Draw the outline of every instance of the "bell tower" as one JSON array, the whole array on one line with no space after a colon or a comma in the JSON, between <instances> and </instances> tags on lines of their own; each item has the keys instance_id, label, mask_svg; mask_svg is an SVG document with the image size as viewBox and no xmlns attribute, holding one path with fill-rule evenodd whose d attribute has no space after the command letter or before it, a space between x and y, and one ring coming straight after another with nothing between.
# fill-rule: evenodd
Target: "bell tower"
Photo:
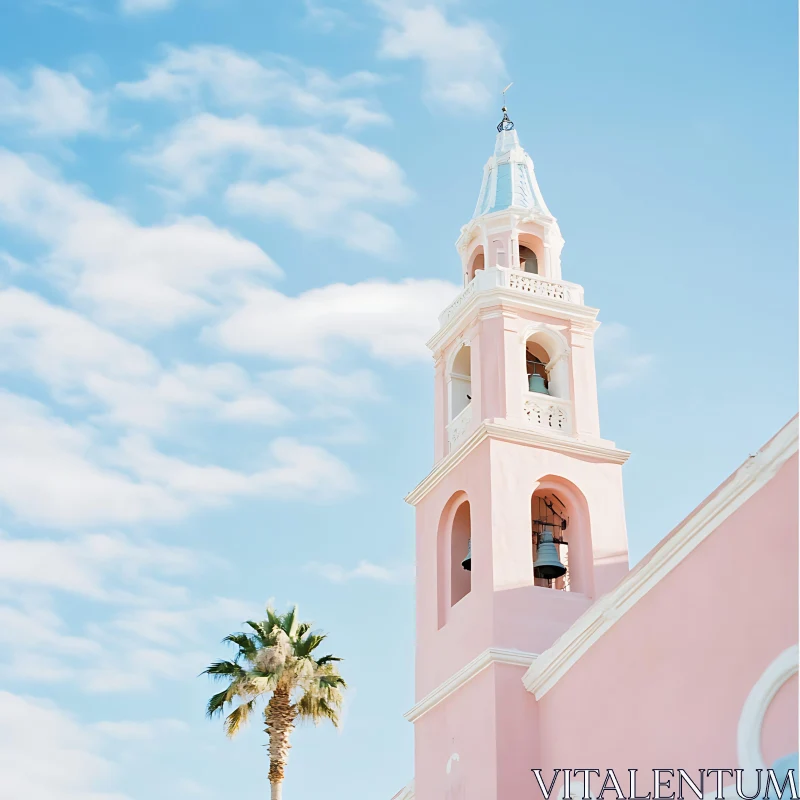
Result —
<instances>
[{"instance_id":1,"label":"bell tower","mask_svg":"<svg viewBox=\"0 0 800 800\"><path fill-rule=\"evenodd\" d=\"M537 764L538 744L547 733L538 729L536 702L522 684L523 671L595 601L629 571L621 469L629 454L600 436L593 341L598 310L584 304L583 287L561 279L561 252L565 240L539 189L531 158L523 149L505 107L492 154L486 163L475 212L456 240L465 285L439 317L440 328L428 343L435 361L435 433L433 470L406 498L416 509L416 704L406 715L415 725L415 797L419 800L515 800L536 795L531 768Z\"/></svg>"}]
</instances>

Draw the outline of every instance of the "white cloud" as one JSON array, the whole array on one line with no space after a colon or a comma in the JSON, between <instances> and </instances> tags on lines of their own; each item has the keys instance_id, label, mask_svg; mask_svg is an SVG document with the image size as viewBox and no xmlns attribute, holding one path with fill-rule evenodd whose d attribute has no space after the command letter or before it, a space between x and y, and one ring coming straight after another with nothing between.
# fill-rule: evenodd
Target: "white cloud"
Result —
<instances>
[{"instance_id":1,"label":"white cloud","mask_svg":"<svg viewBox=\"0 0 800 800\"><path fill-rule=\"evenodd\" d=\"M424 71L424 98L431 107L459 111L480 111L497 101L505 74L505 68L499 47L483 24L473 20L467 20L461 24L452 23L440 8L433 5L418 7L402 2L381 1L377 3L387 21L379 54L386 58L404 60L418 59L422 63Z\"/></svg>"},{"instance_id":2,"label":"white cloud","mask_svg":"<svg viewBox=\"0 0 800 800\"><path fill-rule=\"evenodd\" d=\"M0 533L0 583L16 592L33 588L62 591L106 601L120 601L128 597L126 586L139 580L143 570L169 575L193 572L201 560L195 552L183 548L171 547L151 541L137 543L119 534L90 534L71 539L60 540L33 538L16 538Z\"/></svg>"},{"instance_id":3,"label":"white cloud","mask_svg":"<svg viewBox=\"0 0 800 800\"><path fill-rule=\"evenodd\" d=\"M317 401L322 395L326 400L326 408L331 398L343 399L378 400L382 398L376 375L367 369L360 369L350 372L335 372L316 365L302 365L286 370L276 370L262 375L264 381L279 388L284 387L300 392Z\"/></svg>"},{"instance_id":4,"label":"white cloud","mask_svg":"<svg viewBox=\"0 0 800 800\"><path fill-rule=\"evenodd\" d=\"M69 137L84 133L101 132L106 126L105 99L94 94L81 83L75 75L67 72L57 72L41 66L33 67L26 85L7 74L0 74L0 123L19 125L37 136Z\"/></svg>"},{"instance_id":5,"label":"white cloud","mask_svg":"<svg viewBox=\"0 0 800 800\"><path fill-rule=\"evenodd\" d=\"M306 565L306 570L333 583L343 583L359 579L365 579L385 583L408 583L414 581L414 566L386 567L361 559L354 568L348 569L339 564L312 562Z\"/></svg>"},{"instance_id":6,"label":"white cloud","mask_svg":"<svg viewBox=\"0 0 800 800\"><path fill-rule=\"evenodd\" d=\"M235 158L245 159L245 173L249 176L278 172L282 174L265 180L250 179L231 184L225 194L229 207L235 212L279 219L308 234L337 238L350 248L391 257L399 243L393 228L376 217L373 210L376 205L406 203L413 197L400 167L384 154L345 136L328 134L312 128L285 128L262 124L250 115L228 120L210 114L201 114L178 124L154 151L139 157L141 161L190 196L205 192Z\"/></svg>"},{"instance_id":7,"label":"white cloud","mask_svg":"<svg viewBox=\"0 0 800 800\"><path fill-rule=\"evenodd\" d=\"M269 289L250 287L242 289L240 306L216 327L215 334L223 345L235 351L264 353L276 358L295 360L321 361L332 356L346 343L367 350L373 357L394 361L424 358L429 355L424 342L437 330L437 315L457 293L457 286L443 281L410 279L397 283L374 281L352 284L333 284L308 291L296 297L290 297Z\"/></svg>"},{"instance_id":8,"label":"white cloud","mask_svg":"<svg viewBox=\"0 0 800 800\"><path fill-rule=\"evenodd\" d=\"M54 417L39 403L6 393L0 393L0 500L18 517L27 521L61 527L113 523L130 523L145 520L176 518L186 513L186 504L158 485L139 482L120 472L103 467L96 462L97 448L88 429L74 427Z\"/></svg>"},{"instance_id":9,"label":"white cloud","mask_svg":"<svg viewBox=\"0 0 800 800\"><path fill-rule=\"evenodd\" d=\"M631 384L646 375L654 360L653 354L637 352L630 329L621 323L611 322L602 324L595 335L599 380L599 387L603 389L617 389Z\"/></svg>"},{"instance_id":10,"label":"white cloud","mask_svg":"<svg viewBox=\"0 0 800 800\"><path fill-rule=\"evenodd\" d=\"M51 304L39 296L16 288L0 290L0 370L14 370L32 373L54 390L60 400L84 404L88 398L102 403L106 409L99 417L114 423L159 430L191 413L212 413L224 420L277 424L290 418L290 412L263 390L253 386L244 370L233 364L190 365L180 364L165 370L150 352L97 325L74 311Z\"/></svg>"},{"instance_id":11,"label":"white cloud","mask_svg":"<svg viewBox=\"0 0 800 800\"><path fill-rule=\"evenodd\" d=\"M120 9L124 14L131 15L135 15L168 10L172 8L177 4L177 0L120 0Z\"/></svg>"},{"instance_id":12,"label":"white cloud","mask_svg":"<svg viewBox=\"0 0 800 800\"><path fill-rule=\"evenodd\" d=\"M290 438L279 438L269 443L268 452L272 465L256 472L244 473L214 465L203 466L189 463L156 451L144 436L132 435L123 440L118 458L120 462L146 481L166 487L173 495L193 497L204 504L213 505L223 502L234 496L263 495L328 499L355 489L355 478L343 463L322 448L302 444Z\"/></svg>"},{"instance_id":13,"label":"white cloud","mask_svg":"<svg viewBox=\"0 0 800 800\"><path fill-rule=\"evenodd\" d=\"M275 440L267 447L269 465L248 473L213 465L198 465L156 451L144 435L128 436L115 448L100 445L95 432L87 426L76 427L51 415L41 404L7 393L0 393L0 500L21 520L63 528L182 518L199 507L223 505L236 496L270 495L282 497L300 496L326 500L353 489L355 481L347 467L327 451L285 438Z\"/></svg>"},{"instance_id":14,"label":"white cloud","mask_svg":"<svg viewBox=\"0 0 800 800\"><path fill-rule=\"evenodd\" d=\"M112 379L143 380L159 372L158 362L148 351L100 327L74 311L51 304L38 295L13 287L0 291L0 369L24 369L35 374L55 387L70 388L83 381L88 374L101 373Z\"/></svg>"},{"instance_id":15,"label":"white cloud","mask_svg":"<svg viewBox=\"0 0 800 800\"><path fill-rule=\"evenodd\" d=\"M116 91L127 98L142 100L163 100L170 103L187 102L198 107L203 100L228 109L247 110L278 108L321 119L330 118L342 119L346 127L355 128L371 124L386 124L390 118L365 98L352 94L380 83L380 77L370 72L355 72L338 79L321 70L306 67L291 59L274 57L261 60L222 46L196 45L186 49L169 47L162 62L149 67L145 78L139 81L118 84Z\"/></svg>"},{"instance_id":16,"label":"white cloud","mask_svg":"<svg viewBox=\"0 0 800 800\"><path fill-rule=\"evenodd\" d=\"M101 319L141 328L170 326L190 316L209 312L225 293L226 282L247 273L276 276L280 271L258 246L210 223L205 217L185 218L164 225L140 226L122 212L88 197L83 190L54 178L17 155L0 148L0 221L40 239L51 249L45 263L48 272L64 284L75 301L89 304Z\"/></svg>"},{"instance_id":17,"label":"white cloud","mask_svg":"<svg viewBox=\"0 0 800 800\"><path fill-rule=\"evenodd\" d=\"M113 766L96 752L100 745L94 735L72 717L47 700L16 695L6 691L0 691L0 793L3 797L35 800L125 800L125 796L106 788L114 776Z\"/></svg>"},{"instance_id":18,"label":"white cloud","mask_svg":"<svg viewBox=\"0 0 800 800\"><path fill-rule=\"evenodd\" d=\"M88 391L108 406L108 412L101 417L105 420L118 424L164 431L168 425L193 413L198 416L212 414L223 420L271 425L283 423L292 417L292 413L265 391L253 387L245 371L236 365L224 363L201 366L179 363L173 370L161 372L153 382L116 380L99 373L87 375L85 386Z\"/></svg>"},{"instance_id":19,"label":"white cloud","mask_svg":"<svg viewBox=\"0 0 800 800\"><path fill-rule=\"evenodd\" d=\"M334 29L350 22L348 15L340 9L314 2L314 0L304 0L305 14L304 22L319 31L325 33L330 33Z\"/></svg>"}]
</instances>

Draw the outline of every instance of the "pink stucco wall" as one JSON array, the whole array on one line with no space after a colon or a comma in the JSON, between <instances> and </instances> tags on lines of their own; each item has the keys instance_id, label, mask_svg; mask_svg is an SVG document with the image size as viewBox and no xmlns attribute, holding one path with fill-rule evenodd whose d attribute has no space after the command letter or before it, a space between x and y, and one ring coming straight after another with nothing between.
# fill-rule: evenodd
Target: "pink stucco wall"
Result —
<instances>
[{"instance_id":1,"label":"pink stucco wall","mask_svg":"<svg viewBox=\"0 0 800 800\"><path fill-rule=\"evenodd\" d=\"M737 766L737 724L748 693L772 660L798 640L798 531L797 508L798 463L796 453L774 478L745 503L601 637L539 702L539 721L544 732L541 748L542 766L589 765L608 769ZM796 681L777 693L764 726L764 755L768 759L798 751Z\"/></svg>"}]
</instances>

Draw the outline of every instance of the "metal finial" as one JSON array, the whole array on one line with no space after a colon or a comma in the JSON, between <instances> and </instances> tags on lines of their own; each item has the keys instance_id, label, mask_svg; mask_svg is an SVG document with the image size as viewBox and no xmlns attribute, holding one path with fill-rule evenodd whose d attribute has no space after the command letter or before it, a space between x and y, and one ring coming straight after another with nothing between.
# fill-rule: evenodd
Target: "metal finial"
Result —
<instances>
[{"instance_id":1,"label":"metal finial","mask_svg":"<svg viewBox=\"0 0 800 800\"><path fill-rule=\"evenodd\" d=\"M503 108L502 106L503 117L501 121L497 126L498 133L504 131L514 130L514 124L510 119L507 113L507 109L505 103L505 95L514 83L512 82L502 91L503 99Z\"/></svg>"}]
</instances>

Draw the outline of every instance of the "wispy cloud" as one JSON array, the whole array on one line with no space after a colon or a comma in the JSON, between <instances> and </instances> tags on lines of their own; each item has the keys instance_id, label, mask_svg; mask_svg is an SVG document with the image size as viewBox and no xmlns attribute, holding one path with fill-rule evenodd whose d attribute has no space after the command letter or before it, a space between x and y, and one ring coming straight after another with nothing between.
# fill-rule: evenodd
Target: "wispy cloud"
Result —
<instances>
[{"instance_id":1,"label":"wispy cloud","mask_svg":"<svg viewBox=\"0 0 800 800\"><path fill-rule=\"evenodd\" d=\"M428 280L407 280L400 282L374 281L352 284L335 284L310 290L293 298L269 289L250 287L242 289L239 306L212 331L213 335L225 346L234 351L263 353L286 360L321 361L336 355L346 344L364 350L377 358L392 361L427 358L426 339L436 331L437 315L457 293L457 287L444 281Z\"/></svg>"},{"instance_id":2,"label":"wispy cloud","mask_svg":"<svg viewBox=\"0 0 800 800\"><path fill-rule=\"evenodd\" d=\"M363 579L383 583L398 584L414 582L414 566L404 566L386 567L362 559L355 567L347 568L339 564L314 562L307 564L305 570L333 583L345 583L355 580Z\"/></svg>"},{"instance_id":3,"label":"wispy cloud","mask_svg":"<svg viewBox=\"0 0 800 800\"><path fill-rule=\"evenodd\" d=\"M344 463L322 448L281 437L266 445L265 464L256 470L242 471L213 464L198 464L159 452L145 435L130 434L113 447L103 443L97 431L90 426L69 424L38 402L8 393L0 393L0 501L20 520L61 528L181 519L199 508L224 505L236 497L261 495L285 498L310 495L320 500L330 500L355 489L355 479Z\"/></svg>"},{"instance_id":4,"label":"wispy cloud","mask_svg":"<svg viewBox=\"0 0 800 800\"><path fill-rule=\"evenodd\" d=\"M305 14L304 22L309 26L323 33L329 33L338 28L344 25L353 24L351 18L342 10L322 3L318 3L313 0L304 0Z\"/></svg>"},{"instance_id":5,"label":"wispy cloud","mask_svg":"<svg viewBox=\"0 0 800 800\"><path fill-rule=\"evenodd\" d=\"M311 236L336 238L350 248L388 257L394 253L397 239L394 229L375 214L375 207L407 203L413 196L400 167L386 155L347 136L329 134L312 128L291 128L262 124L250 115L229 120L205 112L179 124L150 151L136 159L188 197L202 195L211 187L223 192L228 207L236 213L278 219ZM244 162L244 172L231 179L230 166Z\"/></svg>"},{"instance_id":6,"label":"wispy cloud","mask_svg":"<svg viewBox=\"0 0 800 800\"><path fill-rule=\"evenodd\" d=\"M102 132L106 126L107 113L105 97L94 93L83 85L74 74L67 72L58 72L42 66L35 66L27 78L15 77L7 73L0 73L0 124L19 126L30 134L43 137L73 137L79 134Z\"/></svg>"},{"instance_id":7,"label":"wispy cloud","mask_svg":"<svg viewBox=\"0 0 800 800\"><path fill-rule=\"evenodd\" d=\"M443 8L433 4L415 5L402 1L379 0L376 4L387 22L378 54L388 59L421 61L424 72L423 97L431 107L460 112L479 112L484 110L499 93L505 74L505 67L499 47L483 23L467 18L460 22L453 22Z\"/></svg>"},{"instance_id":8,"label":"wispy cloud","mask_svg":"<svg viewBox=\"0 0 800 800\"><path fill-rule=\"evenodd\" d=\"M0 220L40 239L51 249L44 265L51 276L63 285L76 302L90 305L103 320L138 328L167 327L189 317L210 312L223 296L226 282L246 273L274 276L281 272L262 249L201 217L179 219L162 225L141 226L123 212L91 198L83 189L60 180L41 164L30 163L18 155L0 148Z\"/></svg>"},{"instance_id":9,"label":"wispy cloud","mask_svg":"<svg viewBox=\"0 0 800 800\"><path fill-rule=\"evenodd\" d=\"M654 360L654 354L638 352L631 330L621 323L611 322L603 324L598 330L595 337L598 366L599 384L600 388L612 390L626 386L644 377L648 372Z\"/></svg>"},{"instance_id":10,"label":"wispy cloud","mask_svg":"<svg viewBox=\"0 0 800 800\"><path fill-rule=\"evenodd\" d=\"M178 0L120 0L120 9L124 15L139 15L169 10L177 4Z\"/></svg>"},{"instance_id":11,"label":"wispy cloud","mask_svg":"<svg viewBox=\"0 0 800 800\"><path fill-rule=\"evenodd\" d=\"M358 94L381 83L381 77L363 70L336 79L323 70L306 66L286 57L270 56L259 59L225 47L208 45L197 45L186 49L169 47L162 61L149 67L146 76L139 81L119 83L116 90L119 95L142 101L165 101L172 104L209 105L226 109L250 111L278 108L285 114L290 111L314 118L341 120L347 128L359 128L368 125L389 123L389 118L373 101Z\"/></svg>"},{"instance_id":12,"label":"wispy cloud","mask_svg":"<svg viewBox=\"0 0 800 800\"><path fill-rule=\"evenodd\" d=\"M132 588L139 584L144 574L151 580L153 575L172 576L196 572L204 561L203 557L194 550L165 545L154 541L137 542L121 534L99 533L58 540L50 538L16 538L0 532L0 581L15 592L36 589L66 592L105 602L121 602L130 599Z\"/></svg>"},{"instance_id":13,"label":"wispy cloud","mask_svg":"<svg viewBox=\"0 0 800 800\"><path fill-rule=\"evenodd\" d=\"M100 755L101 744L98 734L48 700L13 694L3 690L0 694L0 774L4 796L11 798L26 798L30 800L48 800L57 797L61 800L126 800L127 796L112 790L114 771L112 764Z\"/></svg>"}]
</instances>

